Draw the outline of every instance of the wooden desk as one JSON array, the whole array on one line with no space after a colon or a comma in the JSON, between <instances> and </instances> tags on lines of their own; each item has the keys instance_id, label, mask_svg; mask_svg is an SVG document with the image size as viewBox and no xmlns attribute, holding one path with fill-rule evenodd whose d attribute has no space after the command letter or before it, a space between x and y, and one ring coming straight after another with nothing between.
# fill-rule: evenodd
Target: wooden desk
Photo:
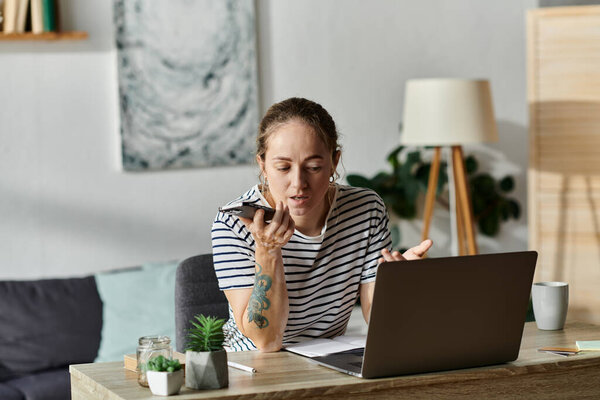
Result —
<instances>
[{"instance_id":1,"label":"wooden desk","mask_svg":"<svg viewBox=\"0 0 600 400\"><path fill-rule=\"evenodd\" d=\"M423 398L448 398L452 396L463 398L510 398L525 397L532 399L600 398L600 352L584 353L569 357L563 357L537 351L539 347L550 346L575 347L575 340L600 340L600 326L578 323L569 323L563 331L539 331L534 323L526 323L519 359L514 362L495 366L452 371L369 380L352 377L315 364L303 357L286 352L270 353L251 352L229 353L229 359L255 367L258 371L255 375L229 368L229 388L220 390L194 391L183 387L179 395L168 399L204 399L208 398L263 399L326 399ZM122 362L70 365L72 399L156 399L149 390L138 386L135 373L124 369Z\"/></svg>"}]
</instances>

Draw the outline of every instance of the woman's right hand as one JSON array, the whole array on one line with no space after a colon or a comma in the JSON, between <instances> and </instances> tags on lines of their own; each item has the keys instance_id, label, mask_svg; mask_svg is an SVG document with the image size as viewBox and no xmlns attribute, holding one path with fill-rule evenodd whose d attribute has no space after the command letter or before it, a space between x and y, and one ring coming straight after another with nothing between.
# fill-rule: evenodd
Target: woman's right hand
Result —
<instances>
[{"instance_id":1,"label":"woman's right hand","mask_svg":"<svg viewBox=\"0 0 600 400\"><path fill-rule=\"evenodd\" d=\"M234 312L235 321L242 333L252 340L260 351L278 351L281 347L289 312L289 303L281 249L290 239L294 232L295 224L289 213L289 208L279 201L276 205L276 211L270 223L264 223L264 211L259 209L254 215L253 219L240 218L252 235L255 241L255 282L252 290L233 290L227 292L241 292L238 294L226 294Z\"/></svg>"},{"instance_id":2,"label":"woman's right hand","mask_svg":"<svg viewBox=\"0 0 600 400\"><path fill-rule=\"evenodd\" d=\"M240 217L240 219L251 233L256 243L256 247L261 247L270 251L281 249L291 238L294 232L295 224L289 212L289 208L280 201L276 205L276 211L274 216L270 223L264 223L264 210L258 209L254 215L253 219Z\"/></svg>"}]
</instances>

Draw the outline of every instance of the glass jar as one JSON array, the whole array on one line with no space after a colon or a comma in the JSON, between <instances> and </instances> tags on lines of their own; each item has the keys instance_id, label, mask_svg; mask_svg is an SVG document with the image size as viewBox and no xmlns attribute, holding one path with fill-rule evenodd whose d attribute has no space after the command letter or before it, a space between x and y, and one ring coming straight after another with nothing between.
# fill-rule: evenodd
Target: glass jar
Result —
<instances>
[{"instance_id":1,"label":"glass jar","mask_svg":"<svg viewBox=\"0 0 600 400\"><path fill-rule=\"evenodd\" d=\"M137 366L138 382L141 386L148 387L146 375L146 363L152 358L162 355L166 358L171 359L173 355L172 348L170 344L171 340L168 336L161 336L156 335L152 336L144 336L139 338L139 343L136 354L137 362Z\"/></svg>"}]
</instances>

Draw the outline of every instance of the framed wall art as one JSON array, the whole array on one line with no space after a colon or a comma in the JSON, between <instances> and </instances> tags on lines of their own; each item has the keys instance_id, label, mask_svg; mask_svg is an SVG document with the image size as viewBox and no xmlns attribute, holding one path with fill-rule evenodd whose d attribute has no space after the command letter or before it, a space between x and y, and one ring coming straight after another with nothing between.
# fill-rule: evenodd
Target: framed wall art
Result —
<instances>
[{"instance_id":1,"label":"framed wall art","mask_svg":"<svg viewBox=\"0 0 600 400\"><path fill-rule=\"evenodd\" d=\"M114 0L121 126L122 164L125 171L137 171L220 166L252 163L254 157L254 141L258 120L258 107L254 2L249 0Z\"/></svg>"}]
</instances>

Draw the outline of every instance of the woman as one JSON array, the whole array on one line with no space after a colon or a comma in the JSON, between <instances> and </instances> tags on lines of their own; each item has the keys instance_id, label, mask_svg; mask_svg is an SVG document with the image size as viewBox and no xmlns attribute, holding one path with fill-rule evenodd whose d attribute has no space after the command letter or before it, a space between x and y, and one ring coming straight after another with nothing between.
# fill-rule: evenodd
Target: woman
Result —
<instances>
[{"instance_id":1,"label":"woman","mask_svg":"<svg viewBox=\"0 0 600 400\"><path fill-rule=\"evenodd\" d=\"M263 222L264 211L258 210L252 220L219 213L214 221L212 235L214 263L219 285L228 299L230 318L225 327L228 347L232 350L278 351L284 344L320 337L333 337L344 333L353 307L360 294L363 317L368 322L377 266L380 262L419 258L428 250L432 243L428 240L402 254L390 251L391 243L386 209L380 197L371 190L339 185L335 183L341 153L335 123L327 111L317 103L301 98L290 98L270 107L259 126L256 158L259 165L262 183L255 186L233 202L248 201L275 208L277 212L270 223Z\"/></svg>"}]
</instances>

